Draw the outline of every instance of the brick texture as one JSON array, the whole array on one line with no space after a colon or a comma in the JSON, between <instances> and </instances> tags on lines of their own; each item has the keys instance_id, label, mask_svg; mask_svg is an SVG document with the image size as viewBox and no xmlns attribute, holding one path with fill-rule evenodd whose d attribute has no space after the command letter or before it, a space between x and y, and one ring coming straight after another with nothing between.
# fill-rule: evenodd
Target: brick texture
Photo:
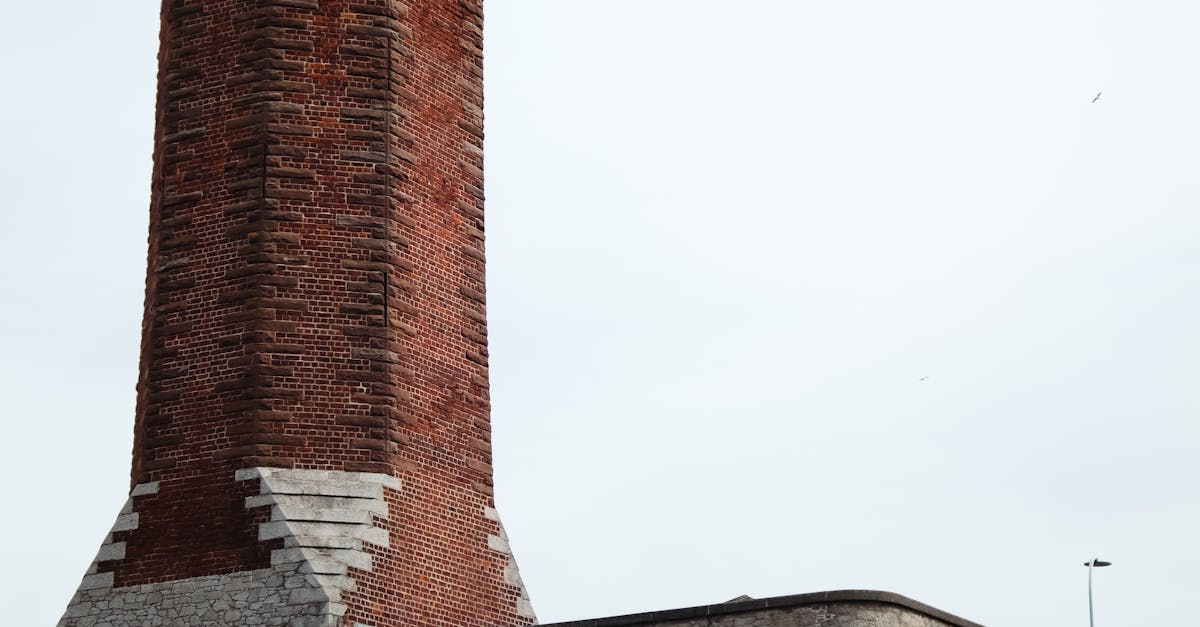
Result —
<instances>
[{"instance_id":1,"label":"brick texture","mask_svg":"<svg viewBox=\"0 0 1200 627\"><path fill-rule=\"evenodd\" d=\"M501 535L492 500L483 242L482 101L482 4L477 0L164 0L163 9L146 297L131 484L158 483L158 493L136 497L139 527L113 534L126 545L126 559L103 566L119 588L267 568L277 543L257 541L264 513L243 506L251 490L233 479L238 468L265 467L384 473L401 478L404 488L388 495L390 547L373 551L374 566L347 601L346 625L517 625L531 622L515 610L521 590L503 577L507 558L488 546L488 538Z\"/></svg>"}]
</instances>

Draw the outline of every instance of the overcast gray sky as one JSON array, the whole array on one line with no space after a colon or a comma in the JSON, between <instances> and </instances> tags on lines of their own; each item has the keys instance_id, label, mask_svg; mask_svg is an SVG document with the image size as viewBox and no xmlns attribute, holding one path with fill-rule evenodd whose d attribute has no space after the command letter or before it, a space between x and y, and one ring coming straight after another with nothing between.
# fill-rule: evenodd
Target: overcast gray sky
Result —
<instances>
[{"instance_id":1,"label":"overcast gray sky","mask_svg":"<svg viewBox=\"0 0 1200 627\"><path fill-rule=\"evenodd\" d=\"M1199 5L1181 1L933 1L487 0L487 150L489 293L498 503L542 622L841 588L891 590L989 625L1087 625L1085 560L1097 555L1116 564L1097 575L1097 623L1107 626L1187 623L1200 582L1200 426L1196 386L1200 348L1200 226ZM157 0L12 4L0 22L3 218L0 234L0 389L6 433L0 467L8 507L0 520L7 565L0 574L11 624L48 626L58 618L126 495L142 298L157 42Z\"/></svg>"}]
</instances>

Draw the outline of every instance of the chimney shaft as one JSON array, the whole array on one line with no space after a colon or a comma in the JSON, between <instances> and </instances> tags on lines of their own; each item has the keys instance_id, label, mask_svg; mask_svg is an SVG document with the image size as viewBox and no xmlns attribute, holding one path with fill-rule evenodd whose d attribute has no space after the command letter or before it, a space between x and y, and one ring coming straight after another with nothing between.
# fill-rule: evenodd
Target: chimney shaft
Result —
<instances>
[{"instance_id":1,"label":"chimney shaft","mask_svg":"<svg viewBox=\"0 0 1200 627\"><path fill-rule=\"evenodd\" d=\"M167 0L163 2L146 298L132 468L132 495L69 608L63 624L153 624L152 617L214 616L197 624L442 626L531 624L533 616L493 506L483 242L482 1L478 0Z\"/></svg>"}]
</instances>

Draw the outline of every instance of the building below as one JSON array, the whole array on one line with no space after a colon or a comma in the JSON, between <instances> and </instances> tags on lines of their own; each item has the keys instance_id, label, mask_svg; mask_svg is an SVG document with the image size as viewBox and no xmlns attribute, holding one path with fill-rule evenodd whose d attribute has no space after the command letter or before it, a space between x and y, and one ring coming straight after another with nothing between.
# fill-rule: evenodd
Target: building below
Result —
<instances>
[{"instance_id":1,"label":"building below","mask_svg":"<svg viewBox=\"0 0 1200 627\"><path fill-rule=\"evenodd\" d=\"M978 624L958 617L897 594L877 591L843 590L759 599L739 598L727 603L545 625L543 627L946 627L983 627Z\"/></svg>"}]
</instances>

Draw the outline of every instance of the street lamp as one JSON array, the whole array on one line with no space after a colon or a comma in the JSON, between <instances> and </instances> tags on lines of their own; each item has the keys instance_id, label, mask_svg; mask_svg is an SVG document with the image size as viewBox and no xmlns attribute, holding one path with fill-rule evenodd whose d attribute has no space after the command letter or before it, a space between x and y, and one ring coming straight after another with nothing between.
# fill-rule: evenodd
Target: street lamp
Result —
<instances>
[{"instance_id":1,"label":"street lamp","mask_svg":"<svg viewBox=\"0 0 1200 627\"><path fill-rule=\"evenodd\" d=\"M1092 574L1094 568L1111 566L1111 562L1103 561L1098 558L1094 559L1084 564L1088 569L1089 618L1089 626L1094 627L1093 591Z\"/></svg>"}]
</instances>

